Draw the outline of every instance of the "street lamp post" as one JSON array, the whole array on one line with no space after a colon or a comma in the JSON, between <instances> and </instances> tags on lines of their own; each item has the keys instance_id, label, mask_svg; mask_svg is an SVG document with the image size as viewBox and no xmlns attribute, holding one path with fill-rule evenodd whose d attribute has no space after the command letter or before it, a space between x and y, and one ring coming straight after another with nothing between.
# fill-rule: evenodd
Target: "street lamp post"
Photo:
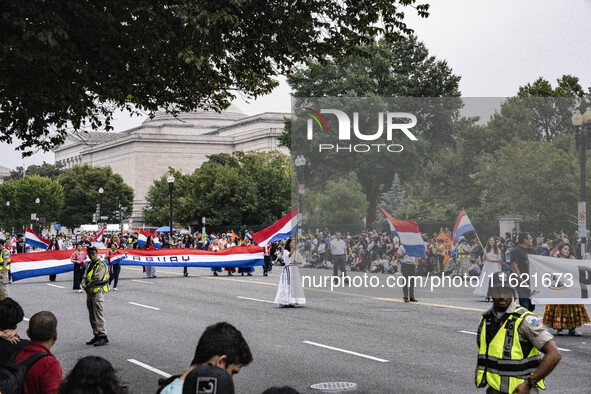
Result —
<instances>
[{"instance_id":1,"label":"street lamp post","mask_svg":"<svg viewBox=\"0 0 591 394\"><path fill-rule=\"evenodd\" d=\"M305 191L304 176L304 166L306 165L306 161L305 156L301 155L296 157L294 163L296 167L296 171L299 185L298 186L299 203L298 210L298 236L301 236L303 232L302 226L303 224L303 215L302 211L303 199L303 195Z\"/></svg>"},{"instance_id":2,"label":"street lamp post","mask_svg":"<svg viewBox=\"0 0 591 394\"><path fill-rule=\"evenodd\" d=\"M582 116L578 109L572 117L572 125L578 128L580 153L580 196L578 204L578 230L581 241L581 257L583 257L587 249L586 228L586 156L587 134L587 128L591 123L591 107L587 107L586 111Z\"/></svg>"},{"instance_id":3,"label":"street lamp post","mask_svg":"<svg viewBox=\"0 0 591 394\"><path fill-rule=\"evenodd\" d=\"M36 198L35 202L36 204L36 215L37 231L39 232L40 227L39 226L39 214L40 198Z\"/></svg>"},{"instance_id":4,"label":"street lamp post","mask_svg":"<svg viewBox=\"0 0 591 394\"><path fill-rule=\"evenodd\" d=\"M102 202L104 190L102 187L98 189L99 195L99 215L97 223L100 223L102 214Z\"/></svg>"},{"instance_id":5,"label":"street lamp post","mask_svg":"<svg viewBox=\"0 0 591 394\"><path fill-rule=\"evenodd\" d=\"M169 231L169 246L172 245L173 220L173 199L172 201L173 193L173 186L175 179L173 175L172 174L167 177L167 181L169 185L170 207L169 226L170 224Z\"/></svg>"},{"instance_id":6,"label":"street lamp post","mask_svg":"<svg viewBox=\"0 0 591 394\"><path fill-rule=\"evenodd\" d=\"M6 201L6 231L8 231L9 225L9 215L10 201Z\"/></svg>"}]
</instances>

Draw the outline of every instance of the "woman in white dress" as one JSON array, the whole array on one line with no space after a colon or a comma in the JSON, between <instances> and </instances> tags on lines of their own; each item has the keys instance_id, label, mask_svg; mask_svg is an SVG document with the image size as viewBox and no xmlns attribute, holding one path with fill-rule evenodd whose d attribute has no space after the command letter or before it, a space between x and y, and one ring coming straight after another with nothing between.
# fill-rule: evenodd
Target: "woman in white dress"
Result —
<instances>
[{"instance_id":1,"label":"woman in white dress","mask_svg":"<svg viewBox=\"0 0 591 394\"><path fill-rule=\"evenodd\" d=\"M489 298L488 297L488 291L490 275L495 272L501 271L501 252L496 243L495 237L491 236L488 241L483 254L483 266L481 271L479 287L476 287L473 294Z\"/></svg>"},{"instance_id":2,"label":"woman in white dress","mask_svg":"<svg viewBox=\"0 0 591 394\"><path fill-rule=\"evenodd\" d=\"M306 303L299 269L297 265L302 264L303 260L302 256L297 250L297 246L288 239L283 252L283 258L285 265L282 271L277 293L274 301L277 305L282 307L291 306L301 306Z\"/></svg>"}]
</instances>

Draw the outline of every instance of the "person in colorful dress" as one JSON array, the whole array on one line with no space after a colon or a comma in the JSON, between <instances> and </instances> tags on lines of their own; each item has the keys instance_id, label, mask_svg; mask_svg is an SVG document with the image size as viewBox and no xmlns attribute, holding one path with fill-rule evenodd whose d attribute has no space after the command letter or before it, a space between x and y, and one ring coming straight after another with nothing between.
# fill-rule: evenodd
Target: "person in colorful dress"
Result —
<instances>
[{"instance_id":1,"label":"person in colorful dress","mask_svg":"<svg viewBox=\"0 0 591 394\"><path fill-rule=\"evenodd\" d=\"M73 291L81 293L83 291L80 286L82 279L84 271L85 266L85 262L87 255L85 251L83 251L83 246L81 242L76 245L76 251L72 255L70 259L74 265L73 276Z\"/></svg>"},{"instance_id":2,"label":"person in colorful dress","mask_svg":"<svg viewBox=\"0 0 591 394\"><path fill-rule=\"evenodd\" d=\"M556 335L565 335L563 330L568 329L568 335L575 336L582 336L581 332L575 329L591 321L583 304L547 304L543 318L543 324L556 330ZM559 254L555 257L566 259L575 259L573 248L569 243L563 243L559 250Z\"/></svg>"}]
</instances>

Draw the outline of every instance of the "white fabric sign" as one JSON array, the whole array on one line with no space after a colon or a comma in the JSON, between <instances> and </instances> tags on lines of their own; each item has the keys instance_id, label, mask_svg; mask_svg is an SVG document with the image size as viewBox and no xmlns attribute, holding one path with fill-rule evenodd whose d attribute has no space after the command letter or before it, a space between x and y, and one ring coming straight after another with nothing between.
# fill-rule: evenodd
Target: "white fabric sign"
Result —
<instances>
[{"instance_id":1,"label":"white fabric sign","mask_svg":"<svg viewBox=\"0 0 591 394\"><path fill-rule=\"evenodd\" d=\"M532 304L591 304L591 299L588 297L591 292L591 260L579 260L533 255L528 255L529 259L530 281L530 287L532 291Z\"/></svg>"}]
</instances>

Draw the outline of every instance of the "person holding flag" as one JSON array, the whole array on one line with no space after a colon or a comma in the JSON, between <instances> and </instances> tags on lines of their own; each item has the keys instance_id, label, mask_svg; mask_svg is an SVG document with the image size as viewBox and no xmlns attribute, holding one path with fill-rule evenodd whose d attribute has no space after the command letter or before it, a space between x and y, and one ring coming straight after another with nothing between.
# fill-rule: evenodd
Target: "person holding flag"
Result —
<instances>
[{"instance_id":1,"label":"person holding flag","mask_svg":"<svg viewBox=\"0 0 591 394\"><path fill-rule=\"evenodd\" d=\"M147 236L143 249L150 250L155 250L156 248L154 244L153 237L151 234ZM146 275L149 278L156 278L156 271L154 267L152 266L144 266ZM144 232L142 231L140 230L140 232Z\"/></svg>"},{"instance_id":2,"label":"person holding flag","mask_svg":"<svg viewBox=\"0 0 591 394\"><path fill-rule=\"evenodd\" d=\"M463 208L458 217L453 231L452 242L454 246L459 242L459 238L465 234L471 231L476 231L472 224L465 210Z\"/></svg>"},{"instance_id":3,"label":"person holding flag","mask_svg":"<svg viewBox=\"0 0 591 394\"><path fill-rule=\"evenodd\" d=\"M252 274L255 270L254 267L240 267L239 266L238 271L243 277L246 272L247 276L252 276ZM246 236L244 242L243 246L252 246L251 243L251 239L247 237Z\"/></svg>"},{"instance_id":4,"label":"person holding flag","mask_svg":"<svg viewBox=\"0 0 591 394\"><path fill-rule=\"evenodd\" d=\"M125 255L122 251L118 249L118 244L114 241L110 241L110 248L106 256L107 262L109 266L109 285L114 282L113 290L117 291L118 289L117 287L121 268L120 264L121 260Z\"/></svg>"},{"instance_id":5,"label":"person holding flag","mask_svg":"<svg viewBox=\"0 0 591 394\"><path fill-rule=\"evenodd\" d=\"M222 241L220 241L220 248L221 250L232 247L237 246L234 242L234 234L233 230L229 230L226 234L222 234ZM228 276L233 276L233 273L237 272L236 271L236 267L227 267L223 269L228 272L227 273Z\"/></svg>"}]
</instances>

